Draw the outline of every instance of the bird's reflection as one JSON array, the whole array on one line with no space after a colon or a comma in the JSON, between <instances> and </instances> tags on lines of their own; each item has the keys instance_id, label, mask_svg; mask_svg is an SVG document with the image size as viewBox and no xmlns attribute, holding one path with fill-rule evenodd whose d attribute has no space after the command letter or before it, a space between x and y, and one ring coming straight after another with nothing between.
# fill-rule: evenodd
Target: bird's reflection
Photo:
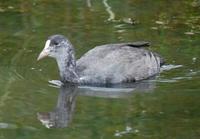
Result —
<instances>
[{"instance_id":1,"label":"bird's reflection","mask_svg":"<svg viewBox=\"0 0 200 139\"><path fill-rule=\"evenodd\" d=\"M76 90L77 86L74 84L73 84L67 83L69 84L65 84L60 87L60 91L58 97L56 108L53 111L49 112L41 112L37 113L37 117L39 121L40 120L42 124L48 128L60 128L67 127L69 122L71 121L75 107L76 101L77 92Z\"/></svg>"},{"instance_id":2,"label":"bird's reflection","mask_svg":"<svg viewBox=\"0 0 200 139\"><path fill-rule=\"evenodd\" d=\"M139 92L148 93L152 91L153 91L156 86L155 84L156 84L155 80L152 80L155 78L151 78L151 80L146 80L138 82L132 83L128 83L109 86L105 87L101 86L102 87L86 86L78 86L78 89L77 89L79 93L78 94L82 96L103 97L101 98L125 98L133 94L134 93Z\"/></svg>"},{"instance_id":3,"label":"bird's reflection","mask_svg":"<svg viewBox=\"0 0 200 139\"><path fill-rule=\"evenodd\" d=\"M155 82L151 80L146 80L148 81L145 81L129 84L117 86L107 87L98 87L80 86L76 86L78 85L67 83L69 84L63 84L59 86L60 91L58 97L56 108L53 111L49 112L38 112L37 115L38 120L45 126L48 128L62 128L67 127L71 120L72 120L74 111L75 110L76 100L77 94L83 96L103 97L104 98L123 98L127 96L129 96L135 92L141 91L142 92L151 92L155 87Z\"/></svg>"}]
</instances>

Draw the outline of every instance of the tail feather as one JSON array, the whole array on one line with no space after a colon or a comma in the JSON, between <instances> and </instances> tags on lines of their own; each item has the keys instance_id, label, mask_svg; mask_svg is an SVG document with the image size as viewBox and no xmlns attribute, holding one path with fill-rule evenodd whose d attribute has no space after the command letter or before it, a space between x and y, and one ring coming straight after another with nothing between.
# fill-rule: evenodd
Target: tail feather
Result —
<instances>
[{"instance_id":1,"label":"tail feather","mask_svg":"<svg viewBox=\"0 0 200 139\"><path fill-rule=\"evenodd\" d=\"M136 42L128 43L124 44L132 47L146 47L150 46L150 42L142 41L138 41Z\"/></svg>"},{"instance_id":2,"label":"tail feather","mask_svg":"<svg viewBox=\"0 0 200 139\"><path fill-rule=\"evenodd\" d=\"M153 52L154 55L160 59L160 66L164 65L165 63L165 61L163 57L157 53L155 52Z\"/></svg>"}]
</instances>

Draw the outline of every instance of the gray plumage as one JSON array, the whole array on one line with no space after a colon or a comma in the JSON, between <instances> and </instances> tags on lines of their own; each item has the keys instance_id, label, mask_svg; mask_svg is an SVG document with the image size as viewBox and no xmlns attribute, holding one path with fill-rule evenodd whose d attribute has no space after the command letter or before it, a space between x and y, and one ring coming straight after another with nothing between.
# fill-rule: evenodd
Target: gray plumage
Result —
<instances>
[{"instance_id":1,"label":"gray plumage","mask_svg":"<svg viewBox=\"0 0 200 139\"><path fill-rule=\"evenodd\" d=\"M146 79L155 75L160 72L160 67L163 63L163 59L156 53L155 53L143 48L146 46L150 46L148 42L121 43L119 44L109 44L98 46L85 53L81 58L76 61L74 54L74 49L71 43L64 36L60 35L54 35L49 37L50 42L49 49L51 49L48 56L53 57L57 60L58 65L60 73L61 79L64 82L73 82L81 84L116 84L121 83L132 82L141 80Z\"/></svg>"}]
</instances>

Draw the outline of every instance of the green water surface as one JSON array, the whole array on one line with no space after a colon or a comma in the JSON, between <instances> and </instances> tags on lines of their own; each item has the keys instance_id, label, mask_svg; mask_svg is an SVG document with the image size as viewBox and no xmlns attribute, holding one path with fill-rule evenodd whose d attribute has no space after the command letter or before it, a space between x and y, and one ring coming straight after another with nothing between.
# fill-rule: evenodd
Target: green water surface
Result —
<instances>
[{"instance_id":1,"label":"green water surface","mask_svg":"<svg viewBox=\"0 0 200 139\"><path fill-rule=\"evenodd\" d=\"M113 139L117 138L128 139L200 139L200 28L200 2L197 0L59 0L1 0L0 3L0 139L100 139ZM62 34L66 36L70 39L76 50L77 59L90 49L97 45L108 43L137 41L140 40L150 41L152 45L150 49L159 53L165 58L168 64L178 65L182 65L182 67L163 72L152 81L153 85L150 90L137 90L127 93L122 90L118 92L121 95L109 91L100 93L90 89L90 94L84 93L88 90L79 89L79 93L76 98L74 112L68 125L64 128L53 128L49 129L41 123L37 116L37 112L47 112L51 111L56 107L59 93L59 89L51 86L47 81L59 78L56 62L52 59L48 58L38 62L36 60L38 55L42 49L48 36L54 34Z\"/></svg>"}]
</instances>

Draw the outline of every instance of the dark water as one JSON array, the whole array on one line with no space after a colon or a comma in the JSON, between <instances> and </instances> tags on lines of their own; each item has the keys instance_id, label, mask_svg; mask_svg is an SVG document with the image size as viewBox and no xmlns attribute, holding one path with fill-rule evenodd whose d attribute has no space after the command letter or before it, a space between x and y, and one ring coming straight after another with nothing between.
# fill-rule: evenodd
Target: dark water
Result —
<instances>
[{"instance_id":1,"label":"dark water","mask_svg":"<svg viewBox=\"0 0 200 139\"><path fill-rule=\"evenodd\" d=\"M141 139L145 138L152 139L164 138L177 139L196 139L200 137L200 43L200 2L197 0L155 0L129 0L119 1L103 0L99 1L87 0L67 0L63 1L43 0L29 0L25 1L15 0L1 0L0 3L0 139L27 138L31 139L42 138L47 138L52 139L59 138L104 139L119 138L130 139L134 138ZM135 86L134 90L125 89L87 88L67 87L59 89L51 86L47 81L59 78L55 61L52 59L45 59L40 62L35 61L44 44L46 39L51 34L65 34L71 41L76 49L77 58L96 45L108 43L142 40L151 41L153 50L160 53L166 59L167 63L175 65L182 65L182 67L163 72L154 79ZM47 125L55 127L51 129L46 128ZM42 119L45 126L41 123ZM64 128L55 128L56 127L66 127Z\"/></svg>"}]
</instances>

